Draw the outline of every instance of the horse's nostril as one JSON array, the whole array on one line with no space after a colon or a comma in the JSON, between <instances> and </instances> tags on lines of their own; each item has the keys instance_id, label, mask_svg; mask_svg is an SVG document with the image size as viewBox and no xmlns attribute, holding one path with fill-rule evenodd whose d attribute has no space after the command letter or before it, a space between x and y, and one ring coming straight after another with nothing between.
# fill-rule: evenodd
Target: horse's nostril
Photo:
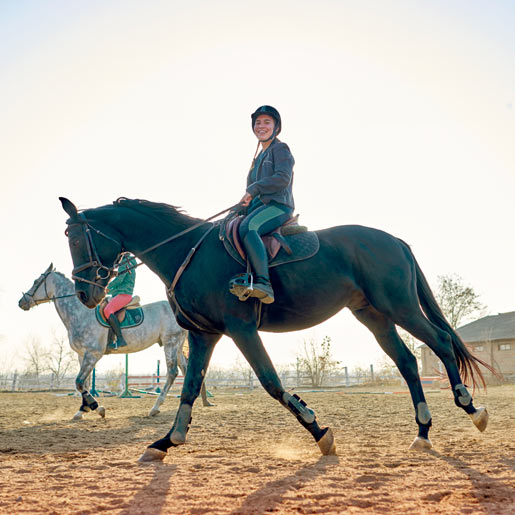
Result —
<instances>
[{"instance_id":1,"label":"horse's nostril","mask_svg":"<svg viewBox=\"0 0 515 515\"><path fill-rule=\"evenodd\" d=\"M77 294L79 298L80 301L84 304L86 304L87 300L87 296L84 291L79 291Z\"/></svg>"}]
</instances>

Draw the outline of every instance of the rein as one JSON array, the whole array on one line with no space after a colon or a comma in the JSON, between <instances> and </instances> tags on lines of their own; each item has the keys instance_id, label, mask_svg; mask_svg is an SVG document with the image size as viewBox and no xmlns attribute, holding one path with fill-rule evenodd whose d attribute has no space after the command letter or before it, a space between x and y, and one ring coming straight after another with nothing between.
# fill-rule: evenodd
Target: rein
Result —
<instances>
[{"instance_id":1,"label":"rein","mask_svg":"<svg viewBox=\"0 0 515 515\"><path fill-rule=\"evenodd\" d=\"M103 265L94 244L91 232L93 232L120 245L120 243L113 238L92 226L89 221L85 216L82 211L79 215L81 219L76 222L69 223L69 225L82 224L87 245L89 261L72 269L72 279L90 284L101 289L106 289L103 285L98 283L98 281L108 281L119 273L115 270L119 266L123 253L123 248L119 254L111 267ZM138 253L138 257L149 252L186 234L209 222L215 218L229 211L234 210L236 211L242 207L240 202L215 214L168 238ZM93 267L97 268L95 280L93 281L77 276L76 274ZM140 262L123 270L120 275L128 272L144 263ZM106 270L106 276L100 274L100 270ZM195 250L192 248L190 259Z\"/></svg>"},{"instance_id":2,"label":"rein","mask_svg":"<svg viewBox=\"0 0 515 515\"><path fill-rule=\"evenodd\" d=\"M52 271L43 274L43 278L37 284L34 288L34 293L28 293L22 292L22 298L30 297L35 306L44 303L48 301L54 301L58 299L70 297L75 297L77 293L70 294L51 297L48 294L47 285L46 280ZM43 300L35 300L34 297L35 294L41 285L43 283L45 287L45 294L46 298Z\"/></svg>"},{"instance_id":3,"label":"rein","mask_svg":"<svg viewBox=\"0 0 515 515\"><path fill-rule=\"evenodd\" d=\"M242 207L240 203L238 203L213 215L174 235L138 253L137 257L140 258L140 256L149 252L186 234L211 221L212 220L229 211L238 211ZM129 267L125 270L120 273L120 275L126 273L135 268L145 263L141 262L137 264ZM191 255L193 254L190 250ZM201 240L204 238L202 236ZM208 232L210 232L210 228Z\"/></svg>"}]
</instances>

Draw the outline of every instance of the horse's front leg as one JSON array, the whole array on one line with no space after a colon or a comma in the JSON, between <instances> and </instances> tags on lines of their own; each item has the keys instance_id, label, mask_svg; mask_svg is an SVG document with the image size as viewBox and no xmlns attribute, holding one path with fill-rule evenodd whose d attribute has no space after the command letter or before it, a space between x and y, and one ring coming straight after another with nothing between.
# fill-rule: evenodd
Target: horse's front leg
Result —
<instances>
[{"instance_id":1,"label":"horse's front leg","mask_svg":"<svg viewBox=\"0 0 515 515\"><path fill-rule=\"evenodd\" d=\"M188 361L180 348L177 354L178 356L178 365L182 372L183 376L185 376L187 371ZM202 384L200 395L201 395L202 401L204 407L212 407L216 405L208 400L207 391L205 384L205 380Z\"/></svg>"},{"instance_id":2,"label":"horse's front leg","mask_svg":"<svg viewBox=\"0 0 515 515\"><path fill-rule=\"evenodd\" d=\"M189 336L189 346L190 354L179 406L174 423L172 427L165 437L151 444L140 458L139 461L158 461L164 458L169 448L180 445L185 443L187 434L191 420L192 407L194 402L199 395L203 382L215 345L222 335L217 335L190 331Z\"/></svg>"},{"instance_id":3,"label":"horse's front leg","mask_svg":"<svg viewBox=\"0 0 515 515\"><path fill-rule=\"evenodd\" d=\"M308 430L318 444L323 455L336 454L333 432L329 427L322 428L318 425L315 414L298 395L292 395L285 391L265 348L255 328L250 328L230 334L254 371L261 384L270 395L277 400L295 416L302 426Z\"/></svg>"},{"instance_id":4,"label":"horse's front leg","mask_svg":"<svg viewBox=\"0 0 515 515\"><path fill-rule=\"evenodd\" d=\"M103 418L105 417L105 409L103 406L99 406L97 402L90 393L86 386L88 379L101 356L97 356L90 352L86 352L80 360L80 369L75 382L77 391L82 395L82 403L77 413L73 416L73 420L82 420L83 414L92 410L96 410L99 415Z\"/></svg>"}]
</instances>

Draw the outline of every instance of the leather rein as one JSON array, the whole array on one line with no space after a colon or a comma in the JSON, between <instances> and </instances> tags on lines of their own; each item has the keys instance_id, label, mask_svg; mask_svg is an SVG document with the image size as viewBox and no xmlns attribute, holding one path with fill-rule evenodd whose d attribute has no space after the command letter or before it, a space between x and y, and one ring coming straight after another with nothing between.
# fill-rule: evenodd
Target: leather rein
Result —
<instances>
[{"instance_id":1,"label":"leather rein","mask_svg":"<svg viewBox=\"0 0 515 515\"><path fill-rule=\"evenodd\" d=\"M120 263L124 252L123 246L111 268L103 265L93 240L92 236L92 232L121 245L118 241L92 226L90 222L85 216L83 212L79 213L81 220L69 223L68 225L82 224L88 251L89 261L72 269L72 279L90 284L101 289L105 289L104 285L98 283L97 281L109 281L118 274L116 270ZM188 265L197 249L214 227L212 224L203 234L194 246L190 250L182 264L178 269L170 286L167 290L167 294L183 317L199 330L207 331L194 321L183 311L178 302L175 295L175 289L180 277ZM241 209L242 205L239 203L197 223L186 229L138 253L138 257L178 238L190 232L207 223L213 219L229 211ZM95 282L78 276L75 274L93 267L97 267ZM128 272L132 269L145 263L141 262L126 269L122 273ZM100 270L105 270L106 275L101 275Z\"/></svg>"}]
</instances>

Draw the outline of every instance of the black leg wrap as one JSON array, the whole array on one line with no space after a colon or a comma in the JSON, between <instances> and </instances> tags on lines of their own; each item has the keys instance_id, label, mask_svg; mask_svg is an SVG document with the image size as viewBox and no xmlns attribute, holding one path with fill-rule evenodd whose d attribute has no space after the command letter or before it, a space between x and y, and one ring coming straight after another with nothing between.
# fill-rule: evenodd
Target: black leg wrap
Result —
<instances>
[{"instance_id":1,"label":"black leg wrap","mask_svg":"<svg viewBox=\"0 0 515 515\"><path fill-rule=\"evenodd\" d=\"M323 437L324 432L317 423L314 411L307 407L306 403L296 394L292 395L284 391L282 399L288 409L292 412L303 427L304 427L312 434L316 441Z\"/></svg>"},{"instance_id":2,"label":"black leg wrap","mask_svg":"<svg viewBox=\"0 0 515 515\"><path fill-rule=\"evenodd\" d=\"M296 415L298 419L306 424L310 424L314 422L316 417L314 411L307 407L306 403L296 394L292 395L286 392L283 395L283 400L286 405L291 412Z\"/></svg>"},{"instance_id":3,"label":"black leg wrap","mask_svg":"<svg viewBox=\"0 0 515 515\"><path fill-rule=\"evenodd\" d=\"M90 410L94 410L98 408L98 404L97 402L92 396L89 392L83 392L82 395L83 400L80 409L80 411L89 412Z\"/></svg>"},{"instance_id":4,"label":"black leg wrap","mask_svg":"<svg viewBox=\"0 0 515 515\"><path fill-rule=\"evenodd\" d=\"M465 412L469 414L473 414L476 410L472 403L472 398L470 394L466 388L463 384L457 384L454 388L453 392L454 396L455 404L459 407L465 410Z\"/></svg>"},{"instance_id":5,"label":"black leg wrap","mask_svg":"<svg viewBox=\"0 0 515 515\"><path fill-rule=\"evenodd\" d=\"M427 427L429 429L432 425L432 421L431 414L427 405L425 402L418 402L416 409L416 416L415 418L418 425Z\"/></svg>"},{"instance_id":6,"label":"black leg wrap","mask_svg":"<svg viewBox=\"0 0 515 515\"><path fill-rule=\"evenodd\" d=\"M427 425L419 424L419 427L418 436L423 438L425 439L429 439L429 430L431 426L431 423Z\"/></svg>"},{"instance_id":7,"label":"black leg wrap","mask_svg":"<svg viewBox=\"0 0 515 515\"><path fill-rule=\"evenodd\" d=\"M171 442L168 434L166 437L159 440L155 442L148 446L150 448L154 448L159 450L165 452L171 447L176 447L176 445Z\"/></svg>"}]
</instances>

